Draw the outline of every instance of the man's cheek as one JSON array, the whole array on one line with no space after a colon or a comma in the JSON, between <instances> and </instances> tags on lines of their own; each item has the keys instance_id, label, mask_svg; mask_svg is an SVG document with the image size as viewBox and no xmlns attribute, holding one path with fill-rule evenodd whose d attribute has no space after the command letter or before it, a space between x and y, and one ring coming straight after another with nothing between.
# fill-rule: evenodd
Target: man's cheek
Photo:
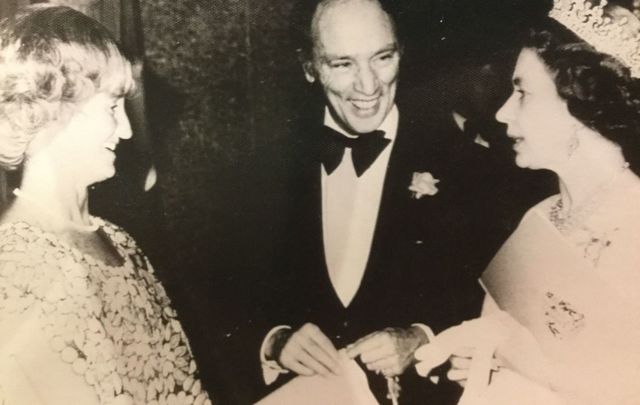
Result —
<instances>
[{"instance_id":1,"label":"man's cheek","mask_svg":"<svg viewBox=\"0 0 640 405\"><path fill-rule=\"evenodd\" d=\"M397 69L388 69L380 73L380 75L381 81L388 86L393 85L397 82L398 73Z\"/></svg>"}]
</instances>

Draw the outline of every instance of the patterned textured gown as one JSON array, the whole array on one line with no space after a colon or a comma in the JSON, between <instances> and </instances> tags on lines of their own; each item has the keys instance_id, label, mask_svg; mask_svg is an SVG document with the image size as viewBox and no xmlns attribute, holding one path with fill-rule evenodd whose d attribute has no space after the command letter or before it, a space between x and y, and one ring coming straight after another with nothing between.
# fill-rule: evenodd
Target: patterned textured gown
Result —
<instances>
[{"instance_id":1,"label":"patterned textured gown","mask_svg":"<svg viewBox=\"0 0 640 405\"><path fill-rule=\"evenodd\" d=\"M0 397L8 404L212 404L197 377L197 369L186 337L164 290L155 277L151 265L130 236L117 226L97 219L103 231L124 261L120 266L110 266L70 246L53 235L25 223L0 225Z\"/></svg>"}]
</instances>

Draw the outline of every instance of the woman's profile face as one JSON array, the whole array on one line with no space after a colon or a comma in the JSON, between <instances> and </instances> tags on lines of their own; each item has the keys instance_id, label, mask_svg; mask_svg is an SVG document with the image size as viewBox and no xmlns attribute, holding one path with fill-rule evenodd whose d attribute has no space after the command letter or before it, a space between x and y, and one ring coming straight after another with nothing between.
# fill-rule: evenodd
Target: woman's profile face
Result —
<instances>
[{"instance_id":1,"label":"woman's profile face","mask_svg":"<svg viewBox=\"0 0 640 405\"><path fill-rule=\"evenodd\" d=\"M129 139L132 133L129 121L124 108L124 100L123 95L101 91L92 95L78 105L73 112L67 124L59 134L53 140L56 152L60 159L66 159L78 172L78 181L88 185L110 178L115 174L115 151L120 139Z\"/></svg>"},{"instance_id":2,"label":"woman's profile face","mask_svg":"<svg viewBox=\"0 0 640 405\"><path fill-rule=\"evenodd\" d=\"M569 113L566 103L558 94L552 75L538 55L533 50L524 48L519 55L513 74L513 92L509 98L496 114L496 119L501 122L507 124L507 135L515 141L514 148L516 152L516 163L519 167L535 169L554 169L566 162L575 146L576 129L580 127L580 123Z\"/></svg>"}]
</instances>

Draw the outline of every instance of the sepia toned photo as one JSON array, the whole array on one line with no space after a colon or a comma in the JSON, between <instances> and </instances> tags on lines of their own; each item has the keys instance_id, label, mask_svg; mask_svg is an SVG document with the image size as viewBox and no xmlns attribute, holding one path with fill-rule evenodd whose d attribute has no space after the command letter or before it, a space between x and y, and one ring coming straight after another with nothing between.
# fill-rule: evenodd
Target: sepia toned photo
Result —
<instances>
[{"instance_id":1,"label":"sepia toned photo","mask_svg":"<svg viewBox=\"0 0 640 405\"><path fill-rule=\"evenodd\" d=\"M640 405L640 75L640 0L0 0L0 405L514 405Z\"/></svg>"}]
</instances>

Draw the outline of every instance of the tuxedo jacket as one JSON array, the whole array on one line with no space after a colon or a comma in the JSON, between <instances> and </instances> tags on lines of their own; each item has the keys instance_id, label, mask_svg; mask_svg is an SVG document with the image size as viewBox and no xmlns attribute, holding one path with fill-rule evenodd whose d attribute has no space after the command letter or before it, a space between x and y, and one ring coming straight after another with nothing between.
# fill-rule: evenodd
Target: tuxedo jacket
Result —
<instances>
[{"instance_id":1,"label":"tuxedo jacket","mask_svg":"<svg viewBox=\"0 0 640 405\"><path fill-rule=\"evenodd\" d=\"M243 341L236 349L250 353L245 360L259 366L258 353L260 345L271 328L280 325L288 325L295 329L308 322L316 324L339 349L370 333L389 327L407 328L414 323L426 323L435 333L480 313L481 291L476 279L505 236L492 230L495 209L488 197L494 192L473 148L479 146L466 142L450 115L433 113L428 116L410 116L399 105L399 126L387 168L379 210L369 257L359 289L348 306L343 306L331 283L324 255L322 227L321 179L322 171L317 142L322 126L322 109L286 142L265 155L267 163L253 168L262 180L253 183L252 191L253 208L244 210L252 225L245 225L245 229L253 229L245 239L252 241L242 255L253 282L246 283L252 309L248 317ZM411 367L402 378L403 393L401 403L424 402L426 394L435 404L455 403L455 389L434 386L426 379L418 379ZM416 198L409 188L414 173L430 172L439 181L437 195ZM386 390L383 377L371 375L369 381L375 393L383 402ZM275 384L260 391L262 395L279 385ZM414 388L407 378L416 380ZM254 368L257 381L261 374Z\"/></svg>"}]
</instances>

